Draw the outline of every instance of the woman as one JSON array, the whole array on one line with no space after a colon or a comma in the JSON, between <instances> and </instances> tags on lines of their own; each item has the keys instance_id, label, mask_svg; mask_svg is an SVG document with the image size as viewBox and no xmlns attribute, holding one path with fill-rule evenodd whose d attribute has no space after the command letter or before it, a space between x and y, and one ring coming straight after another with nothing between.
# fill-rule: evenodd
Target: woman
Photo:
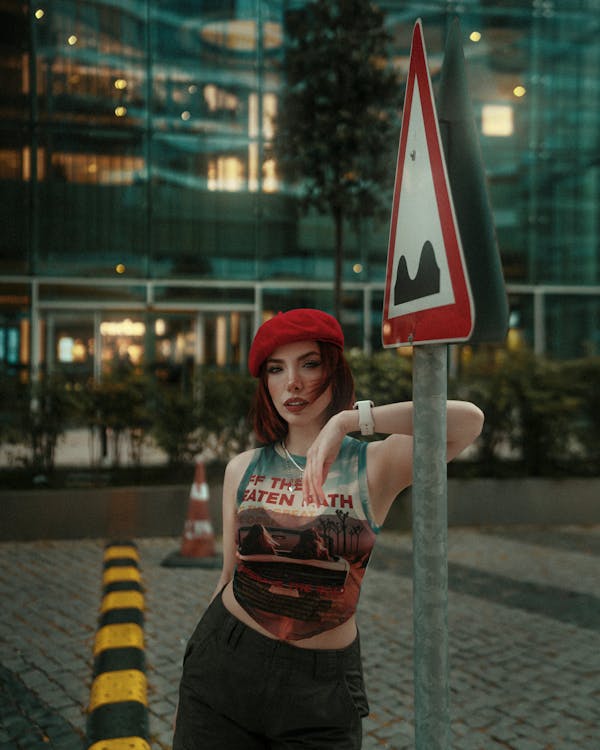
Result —
<instances>
[{"instance_id":1,"label":"woman","mask_svg":"<svg viewBox=\"0 0 600 750\"><path fill-rule=\"evenodd\" d=\"M249 370L258 380L254 412L254 428L262 447L237 455L226 467L223 492L223 569L212 601L191 638L185 656L173 750L282 750L286 748L352 750L362 747L362 718L368 714L355 615L362 580L378 532L395 498L412 480L413 423L411 402L376 406L363 400L355 409L353 379L343 355L343 333L336 319L318 310L298 309L277 315L259 328L249 353ZM451 400L447 406L447 459L452 460L479 435L484 417L475 405ZM368 442L349 437L356 432L386 434L385 439Z\"/></svg>"}]
</instances>

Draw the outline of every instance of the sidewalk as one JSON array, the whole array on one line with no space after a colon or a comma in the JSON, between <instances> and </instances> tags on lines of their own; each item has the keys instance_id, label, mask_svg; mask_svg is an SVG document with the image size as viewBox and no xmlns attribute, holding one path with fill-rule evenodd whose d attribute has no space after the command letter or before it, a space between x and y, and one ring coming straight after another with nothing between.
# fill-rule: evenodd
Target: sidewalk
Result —
<instances>
[{"instance_id":1,"label":"sidewalk","mask_svg":"<svg viewBox=\"0 0 600 750\"><path fill-rule=\"evenodd\" d=\"M600 746L600 526L541 529L449 530L449 620L451 671L450 677L453 748L457 750L597 750ZM50 748L79 750L85 747L83 736L91 679L92 651L101 594L103 540L0 544L0 750ZM364 581L359 620L371 714L365 722L364 750L413 748L412 620L410 535L383 533ZM180 539L137 539L147 609L144 629L149 689L149 711L153 750L170 749L172 719L184 645L214 588L219 571L161 567L160 562L180 545Z\"/></svg>"}]
</instances>

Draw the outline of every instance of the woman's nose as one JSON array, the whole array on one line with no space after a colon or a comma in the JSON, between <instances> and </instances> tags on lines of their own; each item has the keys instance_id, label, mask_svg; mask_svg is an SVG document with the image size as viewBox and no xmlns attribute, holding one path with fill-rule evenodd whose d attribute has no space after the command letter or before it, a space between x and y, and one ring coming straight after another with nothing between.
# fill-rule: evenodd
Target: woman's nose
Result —
<instances>
[{"instance_id":1,"label":"woman's nose","mask_svg":"<svg viewBox=\"0 0 600 750\"><path fill-rule=\"evenodd\" d=\"M297 391L301 389L302 385L301 379L298 374L299 373L294 372L290 372L288 379L288 390L293 391Z\"/></svg>"}]
</instances>

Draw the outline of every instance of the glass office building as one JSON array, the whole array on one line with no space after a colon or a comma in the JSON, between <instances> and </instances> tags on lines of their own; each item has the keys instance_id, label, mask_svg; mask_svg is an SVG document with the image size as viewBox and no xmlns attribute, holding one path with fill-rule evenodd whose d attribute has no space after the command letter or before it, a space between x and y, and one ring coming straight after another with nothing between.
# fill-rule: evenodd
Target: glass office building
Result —
<instances>
[{"instance_id":1,"label":"glass office building","mask_svg":"<svg viewBox=\"0 0 600 750\"><path fill-rule=\"evenodd\" d=\"M286 12L303 3L278 0L50 0L33 3L4 0L0 5L0 365L24 371L58 367L83 377L100 375L104 365L119 358L163 366L191 363L243 368L252 331L265 315L294 306L333 307L333 223L327 216L300 212L295 194L282 183L271 145L282 86L279 64L286 49ZM536 350L558 358L600 353L600 0L481 0L410 2L387 0L380 3L393 39L393 62L405 77L413 22L422 17L434 87L438 76L448 24L456 15L460 19L475 119L478 126L511 309L511 333ZM389 224L367 220L347 233L343 321L349 345L379 350Z\"/></svg>"}]
</instances>

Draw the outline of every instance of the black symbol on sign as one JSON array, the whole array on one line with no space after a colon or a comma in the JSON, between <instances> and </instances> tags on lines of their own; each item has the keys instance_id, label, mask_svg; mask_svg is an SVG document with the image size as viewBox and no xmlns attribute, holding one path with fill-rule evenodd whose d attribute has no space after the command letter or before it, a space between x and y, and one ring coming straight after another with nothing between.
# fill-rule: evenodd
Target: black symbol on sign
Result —
<instances>
[{"instance_id":1,"label":"black symbol on sign","mask_svg":"<svg viewBox=\"0 0 600 750\"><path fill-rule=\"evenodd\" d=\"M405 255L401 256L398 265L394 290L394 304L399 305L431 295L440 293L440 269L437 263L433 247L430 241L426 241L422 249L417 273L414 279L410 278Z\"/></svg>"}]
</instances>

